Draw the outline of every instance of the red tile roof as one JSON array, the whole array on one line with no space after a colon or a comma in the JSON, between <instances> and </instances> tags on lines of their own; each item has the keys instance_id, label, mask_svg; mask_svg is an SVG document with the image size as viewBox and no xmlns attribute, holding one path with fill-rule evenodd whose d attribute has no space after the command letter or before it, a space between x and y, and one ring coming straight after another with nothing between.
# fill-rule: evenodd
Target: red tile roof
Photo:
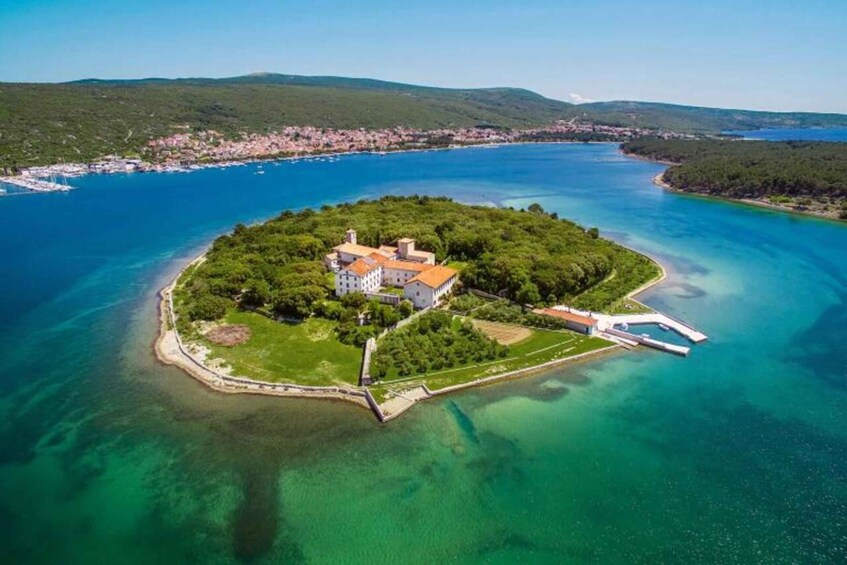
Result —
<instances>
[{"instance_id":1,"label":"red tile roof","mask_svg":"<svg viewBox=\"0 0 847 565\"><path fill-rule=\"evenodd\" d=\"M344 268L362 277L377 268L386 260L385 257L373 252L370 256L358 259L346 267Z\"/></svg>"},{"instance_id":2,"label":"red tile roof","mask_svg":"<svg viewBox=\"0 0 847 565\"><path fill-rule=\"evenodd\" d=\"M431 288L437 288L457 275L458 271L448 267L438 265L424 271L409 280L407 284L410 284L414 282L419 282Z\"/></svg>"},{"instance_id":3,"label":"red tile roof","mask_svg":"<svg viewBox=\"0 0 847 565\"><path fill-rule=\"evenodd\" d=\"M566 311L549 308L545 308L543 309L535 310L534 312L539 314L546 315L585 325L590 326L597 326L597 321L590 317Z\"/></svg>"}]
</instances>

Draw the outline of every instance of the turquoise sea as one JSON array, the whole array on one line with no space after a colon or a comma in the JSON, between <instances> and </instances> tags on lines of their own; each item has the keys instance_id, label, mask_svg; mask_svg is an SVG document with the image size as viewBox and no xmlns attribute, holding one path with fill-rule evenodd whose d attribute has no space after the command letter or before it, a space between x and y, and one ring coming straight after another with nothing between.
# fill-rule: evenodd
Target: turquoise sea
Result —
<instances>
[{"instance_id":1,"label":"turquoise sea","mask_svg":"<svg viewBox=\"0 0 847 565\"><path fill-rule=\"evenodd\" d=\"M613 144L586 145L530 145L264 164L265 175L256 175L257 165L182 174L90 176L71 181L79 189L64 194L0 197L0 563L314 562L641 563L845 562L847 545L847 225L664 192L650 183L660 166L622 157ZM370 413L348 404L216 394L174 369L157 364L150 349L156 333L156 293L191 257L237 222L258 222L283 210L388 194L445 194L461 200L523 207L533 202L661 259L669 269L669 279L643 296L646 302L695 324L711 337L684 359L652 351L635 351L513 382L473 390L424 404L391 425L379 425Z\"/></svg>"}]
</instances>

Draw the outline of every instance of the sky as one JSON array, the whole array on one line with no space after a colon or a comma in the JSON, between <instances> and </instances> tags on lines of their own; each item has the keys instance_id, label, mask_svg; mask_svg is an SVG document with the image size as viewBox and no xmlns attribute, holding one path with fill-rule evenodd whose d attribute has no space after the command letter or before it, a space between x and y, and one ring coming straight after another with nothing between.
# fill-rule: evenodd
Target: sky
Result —
<instances>
[{"instance_id":1,"label":"sky","mask_svg":"<svg viewBox=\"0 0 847 565\"><path fill-rule=\"evenodd\" d=\"M84 78L223 77L259 72L364 77L446 87L520 86L563 101L644 100L729 108L847 113L847 0L763 1L753 0L639 1L441 1L310 0L301 2L254 0L208 2L199 0L0 0L0 82L59 82Z\"/></svg>"}]
</instances>

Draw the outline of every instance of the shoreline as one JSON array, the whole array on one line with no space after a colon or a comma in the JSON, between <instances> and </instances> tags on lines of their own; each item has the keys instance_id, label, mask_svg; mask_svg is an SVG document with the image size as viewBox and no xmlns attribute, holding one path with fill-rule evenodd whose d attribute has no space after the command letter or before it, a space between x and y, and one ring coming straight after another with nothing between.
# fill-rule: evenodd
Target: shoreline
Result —
<instances>
[{"instance_id":1,"label":"shoreline","mask_svg":"<svg viewBox=\"0 0 847 565\"><path fill-rule=\"evenodd\" d=\"M366 387L348 386L323 387L319 386L306 386L289 383L273 383L224 374L209 367L189 351L176 330L176 316L173 306L173 292L178 281L188 269L205 260L206 250L179 270L173 279L157 293L159 300L159 328L153 347L154 356L162 364L176 367L192 378L214 391L230 394L250 394L294 398L306 398L349 402L372 411L382 424L395 419L419 402L461 390L505 382L515 379L538 375L575 362L587 362L613 353L622 348L620 344L610 341L607 347L495 375L488 376L433 391L424 384L419 385L410 390L420 389L423 394L413 399L407 399L398 409L382 410L393 397L380 404ZM628 293L625 298L631 299L666 279L667 271L659 261L638 251L631 250L646 256L658 266L661 272L659 276Z\"/></svg>"},{"instance_id":2,"label":"shoreline","mask_svg":"<svg viewBox=\"0 0 847 565\"><path fill-rule=\"evenodd\" d=\"M141 169L129 170L118 168L93 172L80 170L95 163L78 163L56 164L30 167L46 171L29 178L42 179L52 175L67 179L95 175L166 173L189 173L211 169L220 169L257 164L291 162L327 159L356 155L387 156L385 155L483 148L495 148L520 145L571 145L620 144L624 141L594 141L563 140L559 141L500 141L485 143L471 143L437 147L323 152L317 152L293 155L287 154L274 154L221 160L206 162L193 162L182 164L157 164L144 162ZM11 193L0 191L0 197L27 194L36 194L60 192L67 192L75 187L69 186L61 191L17 190ZM19 178L23 175L10 176L0 175L0 185L5 184L16 187L18 182L7 180ZM60 172L64 169L66 171L70 169L75 172Z\"/></svg>"},{"instance_id":3,"label":"shoreline","mask_svg":"<svg viewBox=\"0 0 847 565\"><path fill-rule=\"evenodd\" d=\"M652 177L653 184L663 189L673 193L748 206L806 217L832 221L843 223L847 221L838 217L833 213L827 213L810 210L799 210L795 208L778 204L763 200L748 198L733 198L720 195L687 191L679 189L664 181L663 177L669 168L680 163L656 160L622 151L621 154L627 157L655 164L666 165L666 169Z\"/></svg>"},{"instance_id":4,"label":"shoreline","mask_svg":"<svg viewBox=\"0 0 847 565\"><path fill-rule=\"evenodd\" d=\"M153 345L153 351L156 358L162 364L176 367L202 384L215 391L230 394L255 394L295 398L316 398L350 402L358 406L371 409L365 392L339 387L304 387L297 384L264 382L221 374L207 366L186 350L175 328L175 314L172 308L172 293L177 282L186 270L200 261L205 257L205 252L181 269L170 283L158 292L159 300L159 330Z\"/></svg>"}]
</instances>

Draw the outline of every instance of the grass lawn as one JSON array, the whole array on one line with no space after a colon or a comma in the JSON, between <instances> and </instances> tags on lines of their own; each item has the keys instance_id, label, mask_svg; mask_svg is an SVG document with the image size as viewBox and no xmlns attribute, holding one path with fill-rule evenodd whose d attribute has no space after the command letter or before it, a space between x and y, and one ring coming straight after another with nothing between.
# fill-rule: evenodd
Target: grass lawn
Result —
<instances>
[{"instance_id":1,"label":"grass lawn","mask_svg":"<svg viewBox=\"0 0 847 565\"><path fill-rule=\"evenodd\" d=\"M361 349L338 342L334 335L335 322L318 318L311 318L301 323L285 323L277 322L255 313L232 310L226 317L226 323L247 325L253 334L246 343L231 347L217 346L204 340L204 344L211 348L212 356L222 358L233 370L231 374L269 382L289 382L302 385L325 386L341 384L357 385L362 355Z\"/></svg>"},{"instance_id":2,"label":"grass lawn","mask_svg":"<svg viewBox=\"0 0 847 565\"><path fill-rule=\"evenodd\" d=\"M624 299L613 306L610 311L611 314L623 314L646 313L654 312L652 309L632 299Z\"/></svg>"},{"instance_id":3,"label":"grass lawn","mask_svg":"<svg viewBox=\"0 0 847 565\"><path fill-rule=\"evenodd\" d=\"M404 289L395 287L381 287L378 292L389 294L394 294L404 298Z\"/></svg>"},{"instance_id":4,"label":"grass lawn","mask_svg":"<svg viewBox=\"0 0 847 565\"><path fill-rule=\"evenodd\" d=\"M568 331L534 330L528 338L509 346L509 354L506 358L409 377L398 377L393 369L380 385L372 388L372 392L381 396L391 389L409 388L425 383L431 390L435 390L485 377L534 366L557 359L561 359L596 350L611 345L609 341Z\"/></svg>"}]
</instances>

